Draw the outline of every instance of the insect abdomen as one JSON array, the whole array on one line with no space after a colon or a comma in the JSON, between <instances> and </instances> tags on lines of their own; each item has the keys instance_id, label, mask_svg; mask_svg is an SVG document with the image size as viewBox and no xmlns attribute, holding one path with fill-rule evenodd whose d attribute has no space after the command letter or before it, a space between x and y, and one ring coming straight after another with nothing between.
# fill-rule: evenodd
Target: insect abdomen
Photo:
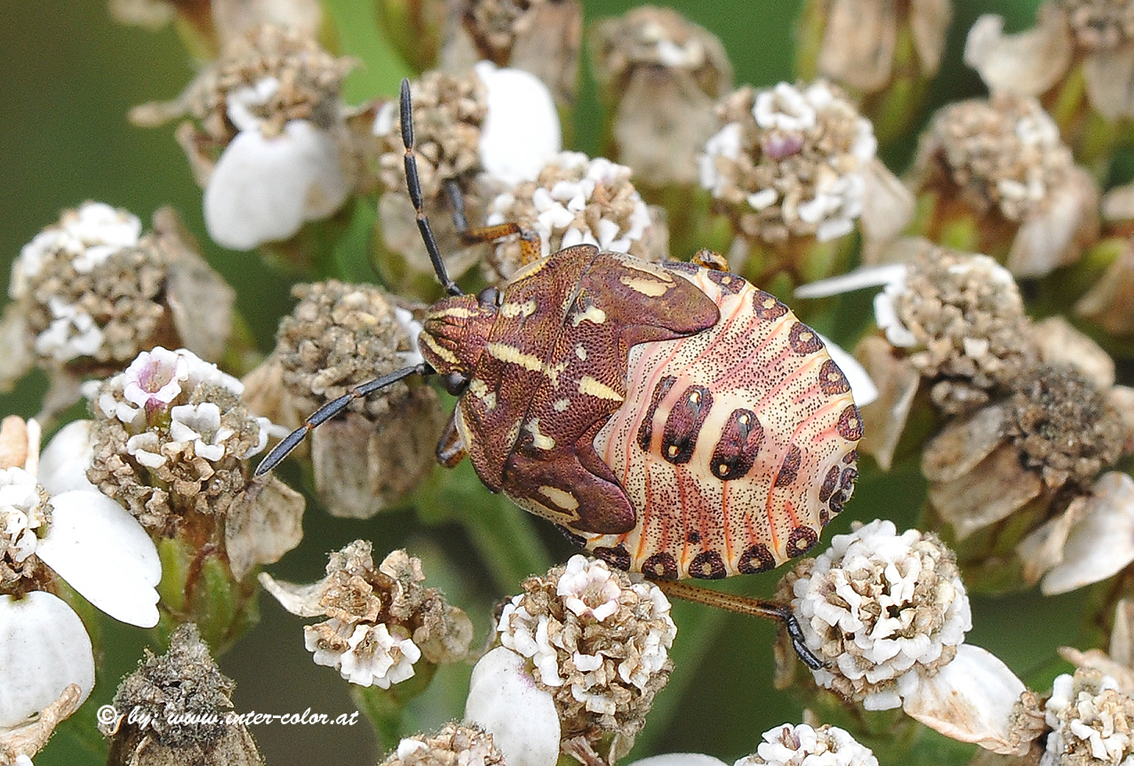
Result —
<instances>
[{"instance_id":1,"label":"insect abdomen","mask_svg":"<svg viewBox=\"0 0 1134 766\"><path fill-rule=\"evenodd\" d=\"M862 428L846 379L830 358L818 336L779 301L736 276L701 269L688 277L718 304L722 318L714 328L685 339L634 345L629 355L627 400L595 438L596 450L623 485L638 515L639 526L625 535L583 535L587 547L618 566L664 578L715 578L766 570L806 551L817 541L820 530L850 497L856 475L854 450Z\"/></svg>"}]
</instances>

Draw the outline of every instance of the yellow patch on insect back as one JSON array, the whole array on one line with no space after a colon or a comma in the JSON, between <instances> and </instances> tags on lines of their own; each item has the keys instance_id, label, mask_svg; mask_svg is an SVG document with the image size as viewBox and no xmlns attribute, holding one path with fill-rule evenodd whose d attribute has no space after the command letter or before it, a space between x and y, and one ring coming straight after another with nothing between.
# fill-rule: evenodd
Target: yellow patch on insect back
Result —
<instances>
[{"instance_id":1,"label":"yellow patch on insect back","mask_svg":"<svg viewBox=\"0 0 1134 766\"><path fill-rule=\"evenodd\" d=\"M521 303L513 302L508 302L501 305L498 310L500 315L508 319L519 317L525 318L534 314L537 309L537 304L534 298Z\"/></svg>"},{"instance_id":2,"label":"yellow patch on insect back","mask_svg":"<svg viewBox=\"0 0 1134 766\"><path fill-rule=\"evenodd\" d=\"M605 311L594 305L590 305L584 311L575 313L573 317L573 326L576 327L584 321L589 321L595 324L601 324L605 322L607 317Z\"/></svg>"},{"instance_id":3,"label":"yellow patch on insect back","mask_svg":"<svg viewBox=\"0 0 1134 766\"><path fill-rule=\"evenodd\" d=\"M539 418L532 418L526 425L526 430L533 436L533 446L542 450L553 450L556 444L555 440L551 437L541 433L539 426Z\"/></svg>"},{"instance_id":4,"label":"yellow patch on insect back","mask_svg":"<svg viewBox=\"0 0 1134 766\"><path fill-rule=\"evenodd\" d=\"M672 283L661 282L653 279L637 278L623 275L619 281L624 285L637 292L648 297L659 297L674 286Z\"/></svg>"},{"instance_id":5,"label":"yellow patch on insect back","mask_svg":"<svg viewBox=\"0 0 1134 766\"><path fill-rule=\"evenodd\" d=\"M575 511L579 506L579 502L570 492L554 487L546 485L541 485L538 489L539 493L546 497L555 505L567 511Z\"/></svg>"},{"instance_id":6,"label":"yellow patch on insect back","mask_svg":"<svg viewBox=\"0 0 1134 766\"><path fill-rule=\"evenodd\" d=\"M451 317L461 319L467 319L473 316L475 311L465 306L452 306L447 308L428 312L426 317L426 321L443 319L447 317Z\"/></svg>"},{"instance_id":7,"label":"yellow patch on insect back","mask_svg":"<svg viewBox=\"0 0 1134 766\"><path fill-rule=\"evenodd\" d=\"M490 391L484 381L478 378L473 378L469 383L468 389L470 393L478 398L484 403L486 410L490 411L495 408L497 399L495 391Z\"/></svg>"},{"instance_id":8,"label":"yellow patch on insect back","mask_svg":"<svg viewBox=\"0 0 1134 766\"><path fill-rule=\"evenodd\" d=\"M543 370L543 363L538 357L524 352L514 346L496 342L487 343L485 349L492 357L507 363L515 364L533 372L539 372Z\"/></svg>"},{"instance_id":9,"label":"yellow patch on insect back","mask_svg":"<svg viewBox=\"0 0 1134 766\"><path fill-rule=\"evenodd\" d=\"M624 401L625 397L607 385L591 376L582 376L578 382L578 392L598 398L620 402Z\"/></svg>"}]
</instances>

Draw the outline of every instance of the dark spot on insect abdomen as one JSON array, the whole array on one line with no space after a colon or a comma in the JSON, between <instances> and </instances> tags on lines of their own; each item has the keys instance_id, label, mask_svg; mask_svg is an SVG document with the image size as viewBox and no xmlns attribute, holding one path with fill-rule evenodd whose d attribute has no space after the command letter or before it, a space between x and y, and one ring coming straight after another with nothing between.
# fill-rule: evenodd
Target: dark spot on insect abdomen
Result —
<instances>
[{"instance_id":1,"label":"dark spot on insect abdomen","mask_svg":"<svg viewBox=\"0 0 1134 766\"><path fill-rule=\"evenodd\" d=\"M749 409L737 408L731 413L713 453L710 463L710 469L714 476L724 481L734 480L743 477L751 470L764 438L764 430L755 413Z\"/></svg>"},{"instance_id":2,"label":"dark spot on insect abdomen","mask_svg":"<svg viewBox=\"0 0 1134 766\"><path fill-rule=\"evenodd\" d=\"M863 427L862 420L857 407L853 404L849 404L843 411L840 416L836 427L837 431L843 438L856 443L863 436Z\"/></svg>"},{"instance_id":3,"label":"dark spot on insect abdomen","mask_svg":"<svg viewBox=\"0 0 1134 766\"><path fill-rule=\"evenodd\" d=\"M652 394L650 403L643 417L637 433L637 442L641 450L647 452L649 451L653 433L653 419L660 403L668 393L676 381L676 376L665 376L657 383Z\"/></svg>"},{"instance_id":4,"label":"dark spot on insect abdomen","mask_svg":"<svg viewBox=\"0 0 1134 766\"><path fill-rule=\"evenodd\" d=\"M737 570L743 574L754 574L770 570L776 567L775 558L765 544L755 544L746 549L741 555L737 564Z\"/></svg>"},{"instance_id":5,"label":"dark spot on insect abdomen","mask_svg":"<svg viewBox=\"0 0 1134 766\"><path fill-rule=\"evenodd\" d=\"M792 443L789 447L786 455L774 482L774 487L780 487L787 486L794 482L797 476L802 460L802 454L800 448Z\"/></svg>"},{"instance_id":6,"label":"dark spot on insect abdomen","mask_svg":"<svg viewBox=\"0 0 1134 766\"><path fill-rule=\"evenodd\" d=\"M776 320L785 315L788 311L787 306L780 301L774 296L762 290L758 289L753 292L753 310L757 317L767 321Z\"/></svg>"},{"instance_id":7,"label":"dark spot on insect abdomen","mask_svg":"<svg viewBox=\"0 0 1134 766\"><path fill-rule=\"evenodd\" d=\"M649 557L643 562L641 570L645 575L657 579L673 580L678 578L678 569L676 561L672 554L663 551L654 554Z\"/></svg>"},{"instance_id":8,"label":"dark spot on insect abdomen","mask_svg":"<svg viewBox=\"0 0 1134 766\"><path fill-rule=\"evenodd\" d=\"M689 567L689 577L700 579L720 579L726 577L727 573L722 557L716 550L706 550L693 557Z\"/></svg>"},{"instance_id":9,"label":"dark spot on insect abdomen","mask_svg":"<svg viewBox=\"0 0 1134 766\"><path fill-rule=\"evenodd\" d=\"M821 392L828 396L836 396L847 392L851 389L849 383L842 370L832 359L828 359L821 367L819 374L819 383Z\"/></svg>"},{"instance_id":10,"label":"dark spot on insect abdomen","mask_svg":"<svg viewBox=\"0 0 1134 766\"><path fill-rule=\"evenodd\" d=\"M625 571L629 571L631 564L631 556L624 546L620 545L613 547L597 547L592 551L596 557L616 568Z\"/></svg>"},{"instance_id":11,"label":"dark spot on insect abdomen","mask_svg":"<svg viewBox=\"0 0 1134 766\"><path fill-rule=\"evenodd\" d=\"M787 544L787 552L789 557L794 558L799 556L806 552L815 545L818 539L818 534L816 530L807 526L801 526L794 529L790 535Z\"/></svg>"},{"instance_id":12,"label":"dark spot on insect abdomen","mask_svg":"<svg viewBox=\"0 0 1134 766\"><path fill-rule=\"evenodd\" d=\"M673 464L683 464L688 462L692 457L700 431L711 409L713 397L708 388L698 385L692 385L685 389L680 399L675 403L666 420L663 433L661 451L663 458Z\"/></svg>"},{"instance_id":13,"label":"dark spot on insect abdomen","mask_svg":"<svg viewBox=\"0 0 1134 766\"><path fill-rule=\"evenodd\" d=\"M818 352L824 345L815 331L803 323L797 321L791 328L789 332L789 345L796 354L807 355Z\"/></svg>"}]
</instances>

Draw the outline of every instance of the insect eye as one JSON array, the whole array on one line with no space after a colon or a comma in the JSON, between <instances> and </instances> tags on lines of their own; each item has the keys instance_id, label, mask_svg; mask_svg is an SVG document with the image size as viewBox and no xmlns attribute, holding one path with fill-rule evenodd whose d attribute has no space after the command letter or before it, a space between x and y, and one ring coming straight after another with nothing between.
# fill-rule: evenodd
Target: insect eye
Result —
<instances>
[{"instance_id":1,"label":"insect eye","mask_svg":"<svg viewBox=\"0 0 1134 766\"><path fill-rule=\"evenodd\" d=\"M490 285L479 292L477 298L480 305L484 307L495 307L499 306L500 293L496 287Z\"/></svg>"},{"instance_id":2,"label":"insect eye","mask_svg":"<svg viewBox=\"0 0 1134 766\"><path fill-rule=\"evenodd\" d=\"M452 372L442 376L442 385L448 393L454 396L460 396L468 386L469 378L459 373Z\"/></svg>"}]
</instances>

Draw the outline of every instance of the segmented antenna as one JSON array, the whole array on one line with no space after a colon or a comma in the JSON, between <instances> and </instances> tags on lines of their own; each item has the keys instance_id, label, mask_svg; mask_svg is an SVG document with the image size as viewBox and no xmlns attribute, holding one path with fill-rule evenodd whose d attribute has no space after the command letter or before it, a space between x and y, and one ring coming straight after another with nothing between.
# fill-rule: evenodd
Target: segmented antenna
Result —
<instances>
[{"instance_id":1,"label":"segmented antenna","mask_svg":"<svg viewBox=\"0 0 1134 766\"><path fill-rule=\"evenodd\" d=\"M400 369L354 387L345 394L325 404L307 418L301 426L289 434L274 447L254 471L254 476L262 476L274 468L293 450L299 445L314 428L344 411L352 402L388 387L414 374L429 375L435 372L431 366L423 362L418 364ZM402 80L400 92L401 129L405 152L405 172L409 194L415 210L418 228L437 277L449 295L462 295L463 291L449 278L427 216L424 211L424 203L414 149L412 102L408 78Z\"/></svg>"},{"instance_id":2,"label":"segmented antenna","mask_svg":"<svg viewBox=\"0 0 1134 766\"><path fill-rule=\"evenodd\" d=\"M424 202L414 148L414 138L411 94L409 79L402 79L400 91L400 113L402 138L405 148L404 163L408 192L416 213L416 222L421 236L429 255L435 274L448 295L462 295L463 291L448 275L435 237L424 209Z\"/></svg>"}]
</instances>

